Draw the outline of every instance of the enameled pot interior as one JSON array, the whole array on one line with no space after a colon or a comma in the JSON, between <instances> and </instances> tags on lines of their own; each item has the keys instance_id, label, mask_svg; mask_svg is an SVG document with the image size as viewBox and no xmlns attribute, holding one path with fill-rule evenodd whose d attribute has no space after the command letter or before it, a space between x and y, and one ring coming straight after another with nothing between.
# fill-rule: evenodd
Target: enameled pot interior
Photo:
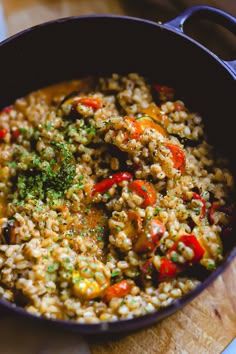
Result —
<instances>
[{"instance_id":1,"label":"enameled pot interior","mask_svg":"<svg viewBox=\"0 0 236 354\"><path fill-rule=\"evenodd\" d=\"M190 109L198 112L203 116L209 140L213 144L230 159L232 166L236 165L235 160L236 142L233 125L235 118L235 81L219 60L192 41L181 35L148 21L110 16L93 16L89 17L67 19L41 25L20 34L0 45L0 69L1 85L0 108L10 104L17 98L23 96L33 90L64 80L83 77L90 75L108 75L114 72L120 73L137 72L148 77L151 81L175 87L177 91L177 96L186 102ZM138 328L163 318L182 306L200 291L197 290L171 307L153 315L129 321L127 325L117 323L107 327L100 325L77 325L80 331L86 333L109 331L119 331ZM228 236L225 246L226 256L236 244L236 238ZM204 284L203 288L208 284L211 277ZM224 263L217 273L224 269Z\"/></svg>"}]
</instances>

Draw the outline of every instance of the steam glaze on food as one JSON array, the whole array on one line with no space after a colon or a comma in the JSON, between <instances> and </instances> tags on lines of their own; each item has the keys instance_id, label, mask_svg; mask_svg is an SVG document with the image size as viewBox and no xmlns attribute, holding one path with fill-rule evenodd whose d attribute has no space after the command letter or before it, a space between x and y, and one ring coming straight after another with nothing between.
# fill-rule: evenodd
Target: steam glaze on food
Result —
<instances>
[{"instance_id":1,"label":"steam glaze on food","mask_svg":"<svg viewBox=\"0 0 236 354\"><path fill-rule=\"evenodd\" d=\"M213 271L223 259L222 242L231 226L233 179L227 167L227 162L207 143L201 117L196 113L190 112L187 106L175 96L175 90L159 83L150 84L148 80L135 73L124 76L114 74L108 78L90 78L65 82L32 93L0 111L0 296L38 316L88 323L132 318L156 311L167 306L200 284L199 270Z\"/></svg>"}]
</instances>

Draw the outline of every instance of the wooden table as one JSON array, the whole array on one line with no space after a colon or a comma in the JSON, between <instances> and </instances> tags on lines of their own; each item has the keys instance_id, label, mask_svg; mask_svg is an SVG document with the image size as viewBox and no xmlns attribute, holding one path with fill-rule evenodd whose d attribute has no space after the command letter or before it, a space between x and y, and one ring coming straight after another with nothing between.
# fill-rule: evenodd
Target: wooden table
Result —
<instances>
[{"instance_id":1,"label":"wooden table","mask_svg":"<svg viewBox=\"0 0 236 354\"><path fill-rule=\"evenodd\" d=\"M0 320L0 354L32 354L36 353L45 354L70 354L74 353L113 354L132 354L157 353L166 354L170 353L179 354L219 354L229 344L236 334L236 259L225 272L207 289L198 297L183 309L162 322L151 327L132 334L103 339L95 338L82 338L75 334L63 332L62 330L48 329L39 324L33 324L22 318L17 318L13 315L2 316ZM220 7L236 16L236 5L235 0L188 1L182 0L149 0L150 3L139 0L54 0L3 0L2 3L9 32L10 35L35 24L60 17L93 13L109 13L124 14L164 21L172 18L188 6L201 3ZM200 35L204 34L204 41L218 53L231 59L236 59L236 39L223 31L217 32L214 26L208 27L207 33L204 26L199 29Z\"/></svg>"}]
</instances>

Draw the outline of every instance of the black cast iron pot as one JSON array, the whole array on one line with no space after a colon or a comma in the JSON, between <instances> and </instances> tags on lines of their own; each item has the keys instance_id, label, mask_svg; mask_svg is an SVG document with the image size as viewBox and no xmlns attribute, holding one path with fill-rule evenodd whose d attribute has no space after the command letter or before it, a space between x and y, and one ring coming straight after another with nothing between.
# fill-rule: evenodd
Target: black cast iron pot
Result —
<instances>
[{"instance_id":1,"label":"black cast iron pot","mask_svg":"<svg viewBox=\"0 0 236 354\"><path fill-rule=\"evenodd\" d=\"M121 73L138 72L154 81L177 88L177 96L183 99L193 111L197 111L203 116L210 142L226 155L230 159L234 176L236 163L235 155L236 147L235 131L233 125L236 118L236 61L226 62L220 59L214 54L198 43L184 34L184 23L191 18L199 16L221 24L236 34L236 19L220 10L206 6L195 6L187 10L175 19L163 25L146 20L121 16L106 15L64 18L40 25L24 31L6 40L0 44L0 83L1 87L0 100L0 108L12 103L15 99L44 86L64 80L91 75L106 75L116 72ZM223 271L236 255L236 235L232 233L224 242L225 254L225 260L214 272L204 278L200 286L167 308L152 314L129 320L123 320L112 323L90 324L78 324L73 322L49 320L37 317L38 321L53 324L86 334L96 334L108 332L126 332L147 326L168 316L181 308L200 293ZM0 299L1 306L29 318L37 320L34 316L24 310L5 301ZM202 273L196 276L202 277Z\"/></svg>"}]
</instances>

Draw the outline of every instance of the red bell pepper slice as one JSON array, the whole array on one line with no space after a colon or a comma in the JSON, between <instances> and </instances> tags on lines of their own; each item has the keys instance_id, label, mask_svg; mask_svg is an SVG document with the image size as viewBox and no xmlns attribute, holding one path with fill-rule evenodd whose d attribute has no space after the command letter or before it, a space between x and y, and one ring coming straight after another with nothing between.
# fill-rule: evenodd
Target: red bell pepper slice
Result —
<instances>
[{"instance_id":1,"label":"red bell pepper slice","mask_svg":"<svg viewBox=\"0 0 236 354\"><path fill-rule=\"evenodd\" d=\"M84 98L79 98L77 102L82 104L88 107L90 107L94 109L95 111L101 108L102 108L102 103L101 99L97 98L87 97L82 97Z\"/></svg>"},{"instance_id":2,"label":"red bell pepper slice","mask_svg":"<svg viewBox=\"0 0 236 354\"><path fill-rule=\"evenodd\" d=\"M182 172L180 173L184 173L186 162L185 156L183 150L178 146L174 144L170 143L165 143L166 147L171 151L172 155L172 160L174 164L174 168L178 169Z\"/></svg>"},{"instance_id":3,"label":"red bell pepper slice","mask_svg":"<svg viewBox=\"0 0 236 354\"><path fill-rule=\"evenodd\" d=\"M142 253L153 252L158 245L159 243L160 238L164 235L165 231L165 227L160 221L160 220L155 217L151 218L153 219L147 221L146 225L144 225L143 231L139 234L138 238L133 248L135 252L140 253Z\"/></svg>"},{"instance_id":4,"label":"red bell pepper slice","mask_svg":"<svg viewBox=\"0 0 236 354\"><path fill-rule=\"evenodd\" d=\"M133 178L131 174L127 172L120 172L115 174L114 174L108 178L105 179L97 183L93 188L92 195L93 195L96 193L103 193L110 189L114 184L119 183L123 181L127 181L132 179Z\"/></svg>"},{"instance_id":5,"label":"red bell pepper slice","mask_svg":"<svg viewBox=\"0 0 236 354\"><path fill-rule=\"evenodd\" d=\"M155 204L156 200L156 192L153 186L149 183L142 180L136 180L129 183L129 190L135 192L144 199L142 205L140 205L144 208L148 207L146 206L151 206Z\"/></svg>"},{"instance_id":6,"label":"red bell pepper slice","mask_svg":"<svg viewBox=\"0 0 236 354\"><path fill-rule=\"evenodd\" d=\"M163 281L169 278L175 277L181 270L182 269L172 261L167 258L163 257L162 259L161 257L161 262L158 277L158 281Z\"/></svg>"},{"instance_id":7,"label":"red bell pepper slice","mask_svg":"<svg viewBox=\"0 0 236 354\"><path fill-rule=\"evenodd\" d=\"M4 129L0 129L0 141L4 139L8 132L8 131Z\"/></svg>"},{"instance_id":8,"label":"red bell pepper slice","mask_svg":"<svg viewBox=\"0 0 236 354\"><path fill-rule=\"evenodd\" d=\"M191 248L193 251L194 255L190 262L190 263L194 263L199 261L203 256L205 252L205 251L197 239L194 235L182 235L177 241L173 247L171 248L169 252L174 251L177 249L178 251L178 246L179 242L185 243L184 244L185 246Z\"/></svg>"},{"instance_id":9,"label":"red bell pepper slice","mask_svg":"<svg viewBox=\"0 0 236 354\"><path fill-rule=\"evenodd\" d=\"M126 280L123 280L111 286L106 290L105 294L102 299L102 301L106 303L110 301L111 299L115 297L118 298L122 298L129 294L133 286L132 283L131 283Z\"/></svg>"}]
</instances>

